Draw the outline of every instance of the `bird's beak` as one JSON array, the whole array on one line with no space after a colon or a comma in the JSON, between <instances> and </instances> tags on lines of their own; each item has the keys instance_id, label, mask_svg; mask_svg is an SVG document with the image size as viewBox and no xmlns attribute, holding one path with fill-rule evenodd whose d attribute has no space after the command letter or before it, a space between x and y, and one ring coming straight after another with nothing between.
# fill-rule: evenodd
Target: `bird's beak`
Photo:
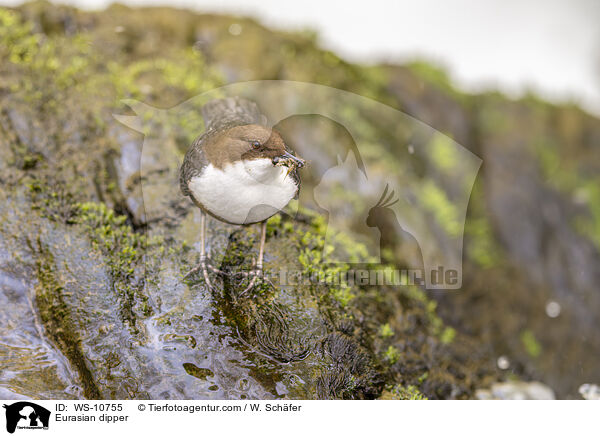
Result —
<instances>
[{"instance_id":1,"label":"bird's beak","mask_svg":"<svg viewBox=\"0 0 600 436\"><path fill-rule=\"evenodd\" d=\"M278 165L293 164L289 166L295 166L301 168L305 165L305 160L293 155L286 151L282 155L274 157L272 161L274 165Z\"/></svg>"}]
</instances>

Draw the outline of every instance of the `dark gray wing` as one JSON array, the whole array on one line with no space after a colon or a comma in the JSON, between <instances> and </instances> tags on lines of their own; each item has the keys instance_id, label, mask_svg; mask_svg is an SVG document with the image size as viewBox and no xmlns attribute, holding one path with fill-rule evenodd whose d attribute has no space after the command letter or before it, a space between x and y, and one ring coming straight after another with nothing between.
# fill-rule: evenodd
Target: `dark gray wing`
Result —
<instances>
[{"instance_id":1,"label":"dark gray wing","mask_svg":"<svg viewBox=\"0 0 600 436\"><path fill-rule=\"evenodd\" d=\"M203 144L206 139L206 132L196 139L186 153L180 171L180 175L179 179L180 189L184 196L192 196L188 186L190 179L201 174L203 168L208 165L208 163L203 148Z\"/></svg>"}]
</instances>

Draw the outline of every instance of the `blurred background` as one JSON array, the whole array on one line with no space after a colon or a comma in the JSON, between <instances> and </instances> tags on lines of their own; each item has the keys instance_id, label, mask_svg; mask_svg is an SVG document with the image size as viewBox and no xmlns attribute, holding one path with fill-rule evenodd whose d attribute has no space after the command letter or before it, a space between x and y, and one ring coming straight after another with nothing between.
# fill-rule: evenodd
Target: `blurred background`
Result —
<instances>
[{"instance_id":1,"label":"blurred background","mask_svg":"<svg viewBox=\"0 0 600 436\"><path fill-rule=\"evenodd\" d=\"M11 3L4 0L0 9L0 305L8 309L0 313L0 395L9 398L440 398L573 398L598 397L600 341L600 101L600 4L594 0L514 2L369 2L356 7L340 2L158 2ZM237 298L235 286L224 284L221 294L210 292L200 280L182 280L197 258L197 225L190 202L173 190L182 156L204 127L193 97L235 82L272 79L309 82L356 93L406 114L402 121L366 106L343 104L344 119L361 133L353 139L345 128L324 117L288 118L277 127L303 155L312 154L313 165L303 173L303 189L297 218L278 217L269 222L266 269L287 268L327 274L344 268L328 265L327 218L311 195L324 173L360 139L360 150L373 178L384 184L393 172L407 185L416 181L418 202L408 202L414 220L428 230L433 246L463 259L463 282L460 291L429 291L417 286L306 285L262 290L249 299ZM337 241L357 263L369 263L355 211L369 206L358 196L356 161L352 170L335 175L342 189L324 189L319 195L349 211ZM250 227L234 231L212 221L210 247L228 266L248 264L254 255L256 234ZM392 237L380 241L385 267L417 267L422 258L383 212L372 227ZM460 250L451 250L462 237L460 199L465 187L455 143L483 161L470 196ZM129 118L135 131L115 122L113 112ZM165 111L189 100L186 111Z\"/></svg>"},{"instance_id":2,"label":"blurred background","mask_svg":"<svg viewBox=\"0 0 600 436\"><path fill-rule=\"evenodd\" d=\"M417 2L403 1L391 3L381 0L349 7L344 1L321 2L316 0L292 2L240 0L210 1L177 0L169 3L172 7L250 17L274 29L286 31L309 30L316 32L320 46L334 51L346 60L371 63L393 62L400 63L422 59L442 67L457 86L467 91L500 90L513 98L531 91L553 101L573 101L600 115L600 30L597 25L600 15L600 4L593 0L578 0L567 2L559 0L499 1L458 0L450 2L430 0ZM112 2L105 0L70 0L62 3L90 10L106 8ZM160 6L165 4L159 0L128 0L120 3L132 6ZM4 0L2 4L15 5L20 1Z\"/></svg>"}]
</instances>

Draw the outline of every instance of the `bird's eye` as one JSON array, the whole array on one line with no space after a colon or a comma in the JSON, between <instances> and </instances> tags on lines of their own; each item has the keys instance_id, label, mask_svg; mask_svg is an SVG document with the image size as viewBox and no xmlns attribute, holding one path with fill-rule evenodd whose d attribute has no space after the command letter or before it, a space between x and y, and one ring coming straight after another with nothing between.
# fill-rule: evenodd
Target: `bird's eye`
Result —
<instances>
[{"instance_id":1,"label":"bird's eye","mask_svg":"<svg viewBox=\"0 0 600 436\"><path fill-rule=\"evenodd\" d=\"M256 149L260 148L261 144L260 141L252 141L251 144L254 149Z\"/></svg>"}]
</instances>

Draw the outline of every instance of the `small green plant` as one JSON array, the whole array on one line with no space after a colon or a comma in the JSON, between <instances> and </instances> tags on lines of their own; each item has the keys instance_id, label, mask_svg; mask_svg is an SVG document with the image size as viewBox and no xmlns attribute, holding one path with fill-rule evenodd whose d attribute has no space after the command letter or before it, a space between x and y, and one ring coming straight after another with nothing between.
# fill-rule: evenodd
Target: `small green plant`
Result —
<instances>
[{"instance_id":1,"label":"small green plant","mask_svg":"<svg viewBox=\"0 0 600 436\"><path fill-rule=\"evenodd\" d=\"M542 351L542 347L531 330L525 330L521 333L520 338L522 343L525 348L526 352L532 357L538 357Z\"/></svg>"},{"instance_id":2,"label":"small green plant","mask_svg":"<svg viewBox=\"0 0 600 436\"><path fill-rule=\"evenodd\" d=\"M440 336L440 341L444 344L449 344L453 342L456 336L456 330L451 327L445 327Z\"/></svg>"},{"instance_id":3,"label":"small green plant","mask_svg":"<svg viewBox=\"0 0 600 436\"><path fill-rule=\"evenodd\" d=\"M388 388L384 394L381 399L398 400L428 400L428 398L422 394L416 386L412 385L405 386L401 385L397 385Z\"/></svg>"},{"instance_id":4,"label":"small green plant","mask_svg":"<svg viewBox=\"0 0 600 436\"><path fill-rule=\"evenodd\" d=\"M403 400L427 400L427 398L421 393L417 387L413 385L411 385L404 387L397 387L397 393L398 399Z\"/></svg>"},{"instance_id":5,"label":"small green plant","mask_svg":"<svg viewBox=\"0 0 600 436\"><path fill-rule=\"evenodd\" d=\"M400 351L396 348L394 346L390 345L384 354L385 359L389 361L392 365L396 363L400 358Z\"/></svg>"},{"instance_id":6,"label":"small green plant","mask_svg":"<svg viewBox=\"0 0 600 436\"><path fill-rule=\"evenodd\" d=\"M389 323L388 323L381 325L379 329L379 334L382 338L386 339L394 336L394 332Z\"/></svg>"}]
</instances>

